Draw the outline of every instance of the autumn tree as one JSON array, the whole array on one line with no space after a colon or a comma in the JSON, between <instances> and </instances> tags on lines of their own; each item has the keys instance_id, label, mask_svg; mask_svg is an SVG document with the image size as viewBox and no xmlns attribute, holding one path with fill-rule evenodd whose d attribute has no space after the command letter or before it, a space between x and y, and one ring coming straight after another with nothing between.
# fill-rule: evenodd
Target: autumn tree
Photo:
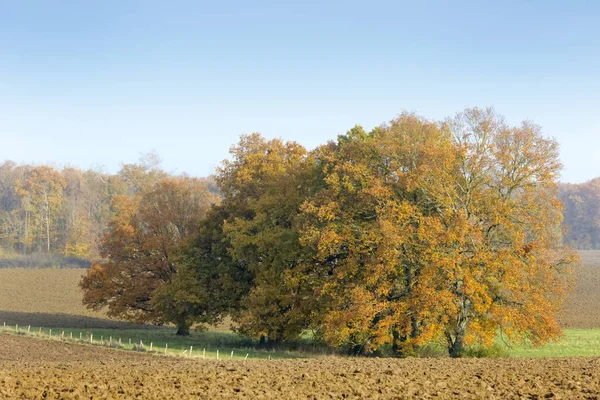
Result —
<instances>
[{"instance_id":1,"label":"autumn tree","mask_svg":"<svg viewBox=\"0 0 600 400\"><path fill-rule=\"evenodd\" d=\"M2 249L9 252L16 251L24 254L27 250L25 246L26 242L25 238L29 232L28 229L29 215L23 209L22 199L17 190L17 183L23 180L25 174L29 168L25 166L19 166L15 163L11 161L5 161L0 166L0 237L2 244Z\"/></svg>"},{"instance_id":2,"label":"autumn tree","mask_svg":"<svg viewBox=\"0 0 600 400\"><path fill-rule=\"evenodd\" d=\"M405 352L426 343L444 341L451 356L460 356L467 345L490 346L499 331L508 340L542 343L556 337L561 332L555 318L566 286L564 267L574 260L574 255L560 244L561 203L556 199L556 185L560 166L557 143L542 136L538 127L528 122L517 128L508 126L491 110L470 109L444 124L437 124L406 114L369 134L357 127L334 143L317 150L325 187L303 206L305 221L301 241L314 250L322 269L319 293L323 315L321 328L324 339L334 345L348 345L367 352L386 344Z\"/></svg>"},{"instance_id":3,"label":"autumn tree","mask_svg":"<svg viewBox=\"0 0 600 400\"><path fill-rule=\"evenodd\" d=\"M36 237L39 251L43 249L47 252L50 252L52 244L58 233L58 222L59 211L62 207L63 195L63 190L65 183L61 175L55 169L45 166L33 168L26 173L23 178L16 183L16 191L22 198L22 209L25 214L25 227L24 244L25 248L32 246Z\"/></svg>"},{"instance_id":4,"label":"autumn tree","mask_svg":"<svg viewBox=\"0 0 600 400\"><path fill-rule=\"evenodd\" d=\"M135 197L117 196L113 201L115 214L110 223L109 230L102 240L101 251L106 261L94 265L83 279L81 285L84 291L84 304L93 309L107 307L109 316L116 317L140 323L147 322L156 323L173 322L178 326L178 335L187 335L192 318L185 308L176 312L166 308L169 302L163 297L158 308L152 301L155 293L166 283L170 283L177 271L174 256L177 246L195 234L211 200L205 183L191 178L172 177L163 179Z\"/></svg>"},{"instance_id":5,"label":"autumn tree","mask_svg":"<svg viewBox=\"0 0 600 400\"><path fill-rule=\"evenodd\" d=\"M310 195L313 188L311 158L306 149L294 142L284 142L278 139L266 140L259 135L242 136L238 145L234 146L231 151L232 159L224 162L217 172L215 180L223 196L222 206L231 211L223 226L223 232L229 244L229 251L234 261L245 265L252 276L252 286L243 300L243 307L238 320L242 332L274 342L297 337L308 326L312 309L310 299L312 292L304 283L302 276L294 276L291 272L303 258L302 249L299 242L299 234L295 221L301 204Z\"/></svg>"},{"instance_id":6,"label":"autumn tree","mask_svg":"<svg viewBox=\"0 0 600 400\"><path fill-rule=\"evenodd\" d=\"M437 205L430 195L440 191L439 183L449 177L445 170L453 161L452 145L449 137L436 124L411 114L403 114L388 125L366 132L360 126L339 137L337 142L318 148L315 156L322 171L324 186L314 197L306 201L302 208L303 216L302 243L313 251L314 258L303 268L320 280L319 295L319 309L324 310L319 331L327 342L336 346L348 346L356 352L369 352L390 343L395 351L409 354L416 347L434 340L439 334L439 327L430 313L436 303L422 295L428 289L421 285L437 249L436 237L441 235L442 227L439 222Z\"/></svg>"},{"instance_id":7,"label":"autumn tree","mask_svg":"<svg viewBox=\"0 0 600 400\"><path fill-rule=\"evenodd\" d=\"M223 232L223 224L229 215L223 206L214 205L200 222L197 234L189 241L181 245L175 256L175 261L177 265L177 274L167 283L157 290L153 299L154 306L158 308L172 320L174 316L183 314L187 315L196 322L214 324L222 321L224 317L230 316L236 319L241 309L242 300L248 293L252 279L252 275L244 262L234 260L229 252L230 244Z\"/></svg>"},{"instance_id":8,"label":"autumn tree","mask_svg":"<svg viewBox=\"0 0 600 400\"><path fill-rule=\"evenodd\" d=\"M437 271L447 283L435 288L446 290L447 300L438 304L445 314L440 320L444 326L444 334L451 356L459 356L467 344L478 343L484 346L491 345L498 331L509 341L529 341L537 345L557 337L561 330L556 319L567 285L565 267L576 259L576 255L562 245L562 204L557 198L557 182L561 168L557 142L542 135L540 128L527 121L515 127L508 126L492 109L467 109L448 122L444 127L450 131L457 154L457 161L453 168L453 180L446 184L444 193L435 197L440 207L440 217L446 231L447 244L443 246L445 262L439 264Z\"/></svg>"}]
</instances>

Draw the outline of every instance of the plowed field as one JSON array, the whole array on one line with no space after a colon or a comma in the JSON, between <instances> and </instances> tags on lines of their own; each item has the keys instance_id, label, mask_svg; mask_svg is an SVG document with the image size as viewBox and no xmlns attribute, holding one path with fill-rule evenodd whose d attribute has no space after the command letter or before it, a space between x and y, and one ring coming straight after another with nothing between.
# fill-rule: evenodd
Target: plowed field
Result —
<instances>
[{"instance_id":1,"label":"plowed field","mask_svg":"<svg viewBox=\"0 0 600 400\"><path fill-rule=\"evenodd\" d=\"M5 335L0 335L0 398L5 399L203 399L226 398L311 399L350 398L395 399L429 398L494 399L529 398L596 399L600 396L600 360L589 358L563 359L369 359L325 358L301 360L226 361L206 360L190 360L147 355Z\"/></svg>"},{"instance_id":2,"label":"plowed field","mask_svg":"<svg viewBox=\"0 0 600 400\"><path fill-rule=\"evenodd\" d=\"M582 260L582 264L574 266L574 273L575 287L573 292L565 303L564 310L559 320L563 328L600 328L600 251L581 251L580 253Z\"/></svg>"}]
</instances>

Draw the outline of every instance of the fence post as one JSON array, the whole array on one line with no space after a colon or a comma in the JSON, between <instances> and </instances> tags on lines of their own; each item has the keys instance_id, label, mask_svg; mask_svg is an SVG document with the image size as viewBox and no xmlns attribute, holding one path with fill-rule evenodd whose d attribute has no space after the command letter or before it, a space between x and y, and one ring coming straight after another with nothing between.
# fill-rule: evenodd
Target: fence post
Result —
<instances>
[{"instance_id":1,"label":"fence post","mask_svg":"<svg viewBox=\"0 0 600 400\"><path fill-rule=\"evenodd\" d=\"M168 343L166 343L165 346L165 355L167 355L168 347Z\"/></svg>"},{"instance_id":2,"label":"fence post","mask_svg":"<svg viewBox=\"0 0 600 400\"><path fill-rule=\"evenodd\" d=\"M192 357L193 346L190 346L190 349L189 356Z\"/></svg>"},{"instance_id":3,"label":"fence post","mask_svg":"<svg viewBox=\"0 0 600 400\"><path fill-rule=\"evenodd\" d=\"M90 336L90 343L93 344L93 333L91 333Z\"/></svg>"},{"instance_id":4,"label":"fence post","mask_svg":"<svg viewBox=\"0 0 600 400\"><path fill-rule=\"evenodd\" d=\"M216 353L216 358L218 361L219 357L219 351L217 348Z\"/></svg>"},{"instance_id":5,"label":"fence post","mask_svg":"<svg viewBox=\"0 0 600 400\"><path fill-rule=\"evenodd\" d=\"M153 343L151 341L150 346L150 350L148 351L152 352L153 347Z\"/></svg>"},{"instance_id":6,"label":"fence post","mask_svg":"<svg viewBox=\"0 0 600 400\"><path fill-rule=\"evenodd\" d=\"M231 352L230 359L234 358L233 357L234 351L232 350Z\"/></svg>"}]
</instances>

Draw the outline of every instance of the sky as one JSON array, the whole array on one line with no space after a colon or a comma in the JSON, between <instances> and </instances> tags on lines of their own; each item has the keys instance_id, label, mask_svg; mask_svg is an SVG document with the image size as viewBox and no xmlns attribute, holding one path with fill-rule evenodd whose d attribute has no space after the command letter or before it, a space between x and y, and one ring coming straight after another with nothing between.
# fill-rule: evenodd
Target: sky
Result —
<instances>
[{"instance_id":1,"label":"sky","mask_svg":"<svg viewBox=\"0 0 600 400\"><path fill-rule=\"evenodd\" d=\"M564 167L563 182L584 182L600 174L600 1L356 1L350 0L260 1L157 1L149 0L55 1L0 0L0 160L117 171L121 163L136 162L141 154L155 150L163 160L163 167L169 172L203 176L210 175L242 133L261 132L265 137L295 140L311 149L360 124L369 130L406 110L439 120L472 106L492 106L513 125L528 119L542 126L544 133L559 140Z\"/></svg>"}]
</instances>

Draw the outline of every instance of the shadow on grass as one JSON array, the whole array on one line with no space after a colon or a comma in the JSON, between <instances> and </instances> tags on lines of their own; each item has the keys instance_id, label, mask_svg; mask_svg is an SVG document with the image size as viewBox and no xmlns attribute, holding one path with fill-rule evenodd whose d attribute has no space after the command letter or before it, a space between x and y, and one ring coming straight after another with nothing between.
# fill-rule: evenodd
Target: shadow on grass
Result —
<instances>
[{"instance_id":1,"label":"shadow on grass","mask_svg":"<svg viewBox=\"0 0 600 400\"><path fill-rule=\"evenodd\" d=\"M132 348L134 344L142 342L146 344L153 343L156 349L165 347L168 342L169 351L180 352L193 346L198 349L204 349L208 352L220 349L228 354L234 349L236 355L250 353L252 358L291 358L338 354L338 351L318 342L308 339L304 339L274 344L263 345L256 339L237 334L227 329L212 329L204 331L192 330L191 335L185 337L175 336L176 328L167 326L141 325L120 321L91 317L62 314L15 312L0 310L0 330L5 323L8 332L14 331L17 324L24 333L29 326L32 333L38 331L44 335L63 335L67 337L89 339L92 334L96 341L111 338L115 340L121 339L125 348Z\"/></svg>"},{"instance_id":2,"label":"shadow on grass","mask_svg":"<svg viewBox=\"0 0 600 400\"><path fill-rule=\"evenodd\" d=\"M27 326L29 325L38 327L55 328L92 329L156 329L156 327L151 325L141 325L125 322L99 318L62 314L35 313L4 311L0 310L0 324Z\"/></svg>"}]
</instances>

